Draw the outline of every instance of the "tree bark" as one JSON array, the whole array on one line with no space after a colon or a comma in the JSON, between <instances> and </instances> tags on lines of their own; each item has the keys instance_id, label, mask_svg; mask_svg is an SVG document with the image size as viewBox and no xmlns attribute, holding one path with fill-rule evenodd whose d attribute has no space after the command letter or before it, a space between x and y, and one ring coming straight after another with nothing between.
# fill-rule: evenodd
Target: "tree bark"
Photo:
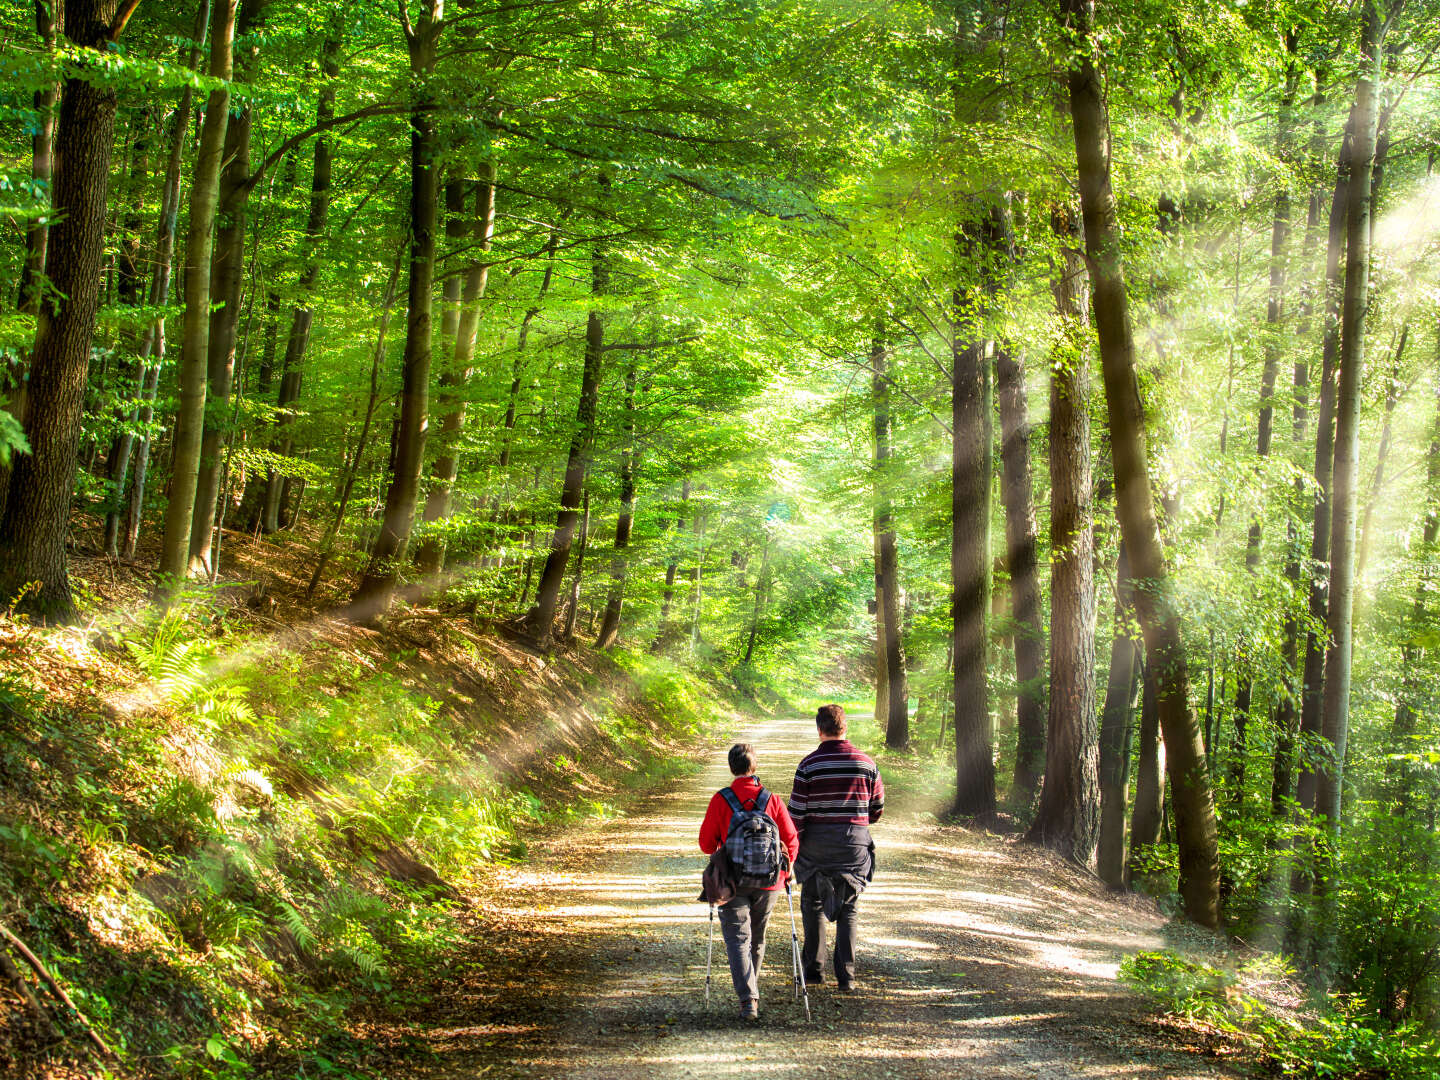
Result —
<instances>
[{"instance_id":1,"label":"tree bark","mask_svg":"<svg viewBox=\"0 0 1440 1080\"><path fill-rule=\"evenodd\" d=\"M594 442L604 334L603 316L598 306L591 309L587 318L586 340L576 423L571 439L555 528L552 534L548 555L537 588L535 603L525 617L527 630L541 648L548 648L552 641L554 620L577 523L584 485ZM599 299L608 289L609 269L603 244L596 242L592 254L592 295ZM609 189L609 178L602 171L598 179L602 201Z\"/></svg>"},{"instance_id":2,"label":"tree bark","mask_svg":"<svg viewBox=\"0 0 1440 1080\"><path fill-rule=\"evenodd\" d=\"M662 605L655 639L651 647L651 653L659 653L667 644L671 628L670 613L673 600L674 586L679 567L680 555L678 546L680 534L685 531L685 512L689 499L691 487L690 479L687 475L682 481L681 490L681 508L676 518L671 540L672 550L667 561L664 590L662 596Z\"/></svg>"},{"instance_id":3,"label":"tree bark","mask_svg":"<svg viewBox=\"0 0 1440 1080\"><path fill-rule=\"evenodd\" d=\"M417 503L427 429L438 199L439 143L430 78L435 66L438 39L443 29L443 0L426 0L418 21L411 27L407 14L405 31L413 83L410 116L411 133L410 258L407 320L395 461L386 497L381 528L370 553L369 563L351 602L356 617L368 622L389 609L404 558ZM308 337L308 311L303 332Z\"/></svg>"},{"instance_id":4,"label":"tree bark","mask_svg":"<svg viewBox=\"0 0 1440 1080\"><path fill-rule=\"evenodd\" d=\"M1044 678L1044 648L1037 566L1037 532L1030 462L1030 428L1023 358L1006 347L997 348L996 367L1001 435L1001 489L1004 506L1017 693L1016 753L1010 801L1018 808L1029 809L1033 803L1045 763L1046 729Z\"/></svg>"},{"instance_id":5,"label":"tree bark","mask_svg":"<svg viewBox=\"0 0 1440 1080\"><path fill-rule=\"evenodd\" d=\"M563 624L561 639L565 641L571 641L575 634L583 578L585 559L588 550L590 535L590 495L587 489L583 497L576 552L575 569L571 582Z\"/></svg>"},{"instance_id":6,"label":"tree bark","mask_svg":"<svg viewBox=\"0 0 1440 1080\"><path fill-rule=\"evenodd\" d=\"M179 371L179 402L172 444L172 471L158 571L160 588L169 592L186 576L189 563L191 528L195 508L208 383L208 334L211 292L211 259L220 173L229 118L229 82L232 72L232 49L238 0L218 0L214 13L208 75L225 83L209 93L190 196L184 279L185 308Z\"/></svg>"},{"instance_id":7,"label":"tree bark","mask_svg":"<svg viewBox=\"0 0 1440 1080\"><path fill-rule=\"evenodd\" d=\"M1089 411L1090 384L1084 312L1085 294L1077 259L1070 257L1054 291L1064 333L1051 364L1050 423L1051 539L1050 693L1044 778L1039 807L1028 837L1081 865L1087 865L1094 850L1099 821L1098 735L1095 711L1092 480Z\"/></svg>"},{"instance_id":8,"label":"tree bark","mask_svg":"<svg viewBox=\"0 0 1440 1080\"><path fill-rule=\"evenodd\" d=\"M1281 325L1284 314L1288 246L1291 229L1291 201L1288 187L1282 182L1275 195L1272 224L1266 325L1256 444L1257 472L1261 472L1271 452L1275 389L1278 378L1281 348ZM1248 732L1255 682L1253 641L1243 635L1237 651L1237 686L1234 705L1234 735L1228 773L1230 806L1243 813L1248 753ZM1278 113L1276 157L1283 163L1290 157L1292 110L1299 79L1299 64L1292 59L1288 65ZM1258 513L1249 524L1245 565L1250 576L1258 575L1263 527ZM1297 39L1293 30L1286 35L1287 52L1293 57Z\"/></svg>"},{"instance_id":9,"label":"tree bark","mask_svg":"<svg viewBox=\"0 0 1440 1080\"><path fill-rule=\"evenodd\" d=\"M1300 700L1304 689L1296 678L1299 661L1300 617L1293 603L1287 612L1283 631L1282 660L1283 681L1275 709L1276 746L1272 765L1271 814L1277 820L1283 817L1294 794L1295 745L1300 721ZM1294 449L1303 446L1309 417L1309 363L1301 357L1294 364L1291 442ZM1292 515L1287 526L1287 555L1285 574L1296 596L1302 595L1305 569L1301 555L1300 531ZM1309 202L1302 256L1308 282L1320 216L1320 194L1312 191ZM1307 285L1302 291L1294 334L1297 340L1304 341L1308 336L1313 307L1313 288ZM1306 488L1303 478L1297 478L1293 490L1294 505L1298 508L1305 504ZM1315 142L1323 142L1323 125L1320 130ZM1275 845L1281 843L1277 834Z\"/></svg>"},{"instance_id":10,"label":"tree bark","mask_svg":"<svg viewBox=\"0 0 1440 1080\"><path fill-rule=\"evenodd\" d=\"M1113 889L1123 888L1126 880L1125 859L1125 828L1138 654L1135 619L1128 561L1122 540L1116 568L1117 592L1106 693L1101 715L1099 741L1100 820L1097 850L1097 871L1102 881Z\"/></svg>"},{"instance_id":11,"label":"tree bark","mask_svg":"<svg viewBox=\"0 0 1440 1080\"><path fill-rule=\"evenodd\" d=\"M458 474L458 454L456 445L464 426L466 411L463 393L472 378L480 315L480 301L484 298L490 265L485 259L490 249L495 227L495 166L487 161L482 167L482 175L477 187L473 231L479 254L465 274L454 338L454 350L451 364L440 378L441 391L448 407L439 427L440 451L434 464L433 477L423 513L424 523L429 524L445 520L451 514L451 491ZM438 574L444 563L445 544L443 538L432 533L423 541L417 554L417 569L423 574Z\"/></svg>"},{"instance_id":12,"label":"tree bark","mask_svg":"<svg viewBox=\"0 0 1440 1080\"><path fill-rule=\"evenodd\" d=\"M127 331L124 338L136 357L133 390L125 407L117 410L118 432L112 442L106 461L106 491L103 547L107 555L119 558L120 510L129 470L135 438L134 426L139 416L148 366L144 351L146 334ZM120 302L129 308L142 304L143 276L140 268L142 259L141 216L150 165L150 127L153 118L148 112L137 120L141 128L136 138L123 218L120 227L117 292Z\"/></svg>"},{"instance_id":13,"label":"tree bark","mask_svg":"<svg viewBox=\"0 0 1440 1080\"><path fill-rule=\"evenodd\" d=\"M44 270L59 298L40 305L30 367L25 429L31 452L15 458L0 533L0 593L8 600L24 592L17 608L48 621L71 621L75 615L65 553L93 331L99 302L107 194L117 104L115 92L97 72L92 82L80 71L65 80L55 141L64 151L55 164L52 197L56 220L49 228ZM71 62L88 68L110 39L118 0L67 0L64 6L64 34L82 53Z\"/></svg>"},{"instance_id":14,"label":"tree bark","mask_svg":"<svg viewBox=\"0 0 1440 1080\"><path fill-rule=\"evenodd\" d=\"M1347 232L1346 222L1354 146L1354 111L1347 122L1337 162L1336 177L1329 214L1325 282L1325 328L1322 347L1322 368L1318 398L1314 472L1316 492L1310 553L1311 579L1308 602L1311 624L1308 628L1304 661L1300 727L1301 743L1319 737L1321 731L1326 637L1315 628L1326 625L1328 606L1328 579L1321 569L1330 561L1337 358L1343 290L1342 279ZM1317 776L1307 759L1300 769L1295 797L1303 812L1315 810ZM1295 879L1296 889L1309 889L1303 874Z\"/></svg>"},{"instance_id":15,"label":"tree bark","mask_svg":"<svg viewBox=\"0 0 1440 1080\"><path fill-rule=\"evenodd\" d=\"M1375 0L1368 0L1364 10L1361 41L1361 74L1356 86L1353 160L1346 216L1346 267L1341 319L1331 529L1329 602L1321 736L1330 746L1328 760L1319 771L1315 810L1325 823L1325 840L1318 848L1316 883L1324 898L1316 952L1323 966L1335 934L1336 885L1332 882L1342 807L1343 772L1349 733L1349 704L1351 677L1360 403L1369 292L1372 176L1380 101L1382 18Z\"/></svg>"},{"instance_id":16,"label":"tree bark","mask_svg":"<svg viewBox=\"0 0 1440 1080\"><path fill-rule=\"evenodd\" d=\"M214 248L210 267L210 298L217 307L209 313L208 340L208 388L189 548L189 573L213 577L212 546L220 484L221 449L229 428L230 399L234 376L244 268L244 247L248 212L252 107L248 99L230 120L225 137ZM269 0L241 0L235 31L236 39L246 39L260 27ZM257 69L259 51L258 40L249 40L240 54L236 77L240 82L249 82Z\"/></svg>"},{"instance_id":17,"label":"tree bark","mask_svg":"<svg viewBox=\"0 0 1440 1080\"><path fill-rule=\"evenodd\" d=\"M908 681L904 658L900 615L901 601L899 581L898 546L890 487L892 480L892 458L889 351L882 337L883 325L879 323L871 353L874 444L874 525L878 551L876 574L878 618L883 651L887 714L876 717L884 726L886 745L893 749L905 749L909 744Z\"/></svg>"},{"instance_id":18,"label":"tree bark","mask_svg":"<svg viewBox=\"0 0 1440 1080\"><path fill-rule=\"evenodd\" d=\"M1199 726L1189 703L1189 676L1178 611L1173 603L1150 486L1143 414L1136 375L1133 333L1125 287L1118 220L1110 178L1107 116L1098 73L1093 63L1095 0L1063 0L1063 24L1077 46L1068 81L1086 243L1114 460L1117 511L1136 583L1136 607L1144 630L1148 670L1154 683L1159 726L1164 733L1174 805L1180 869L1179 889L1187 917L1202 925L1215 928L1219 921L1219 856L1213 797Z\"/></svg>"},{"instance_id":19,"label":"tree bark","mask_svg":"<svg viewBox=\"0 0 1440 1080\"><path fill-rule=\"evenodd\" d=\"M597 648L612 648L618 641L625 586L628 573L627 549L629 545L633 521L636 488L635 413L636 369L633 361L626 371L620 471L620 509L617 521L611 569L611 582L601 627L597 640ZM751 642L753 647L754 632L752 627Z\"/></svg>"}]
</instances>

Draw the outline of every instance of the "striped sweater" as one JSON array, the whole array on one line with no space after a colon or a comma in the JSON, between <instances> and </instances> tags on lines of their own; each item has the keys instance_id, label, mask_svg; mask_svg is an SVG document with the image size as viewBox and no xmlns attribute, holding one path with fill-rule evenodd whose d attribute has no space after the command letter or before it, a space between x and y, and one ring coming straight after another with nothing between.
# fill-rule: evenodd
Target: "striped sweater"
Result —
<instances>
[{"instance_id":1,"label":"striped sweater","mask_svg":"<svg viewBox=\"0 0 1440 1080\"><path fill-rule=\"evenodd\" d=\"M884 803L884 787L876 763L846 739L825 741L797 766L788 807L790 815L797 829L802 832L810 824L845 824L868 825L880 820Z\"/></svg>"}]
</instances>

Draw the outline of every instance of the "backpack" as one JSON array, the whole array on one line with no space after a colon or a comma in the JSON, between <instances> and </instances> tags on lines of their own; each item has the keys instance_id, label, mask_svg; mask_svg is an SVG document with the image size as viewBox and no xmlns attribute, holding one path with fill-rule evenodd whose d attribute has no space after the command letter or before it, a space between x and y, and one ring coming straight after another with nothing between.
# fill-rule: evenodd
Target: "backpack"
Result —
<instances>
[{"instance_id":1,"label":"backpack","mask_svg":"<svg viewBox=\"0 0 1440 1080\"><path fill-rule=\"evenodd\" d=\"M731 788L722 789L720 793L729 805L732 815L724 847L731 868L735 889L769 889L779 881L784 855L777 822L765 811L771 794L762 786L751 809L745 809Z\"/></svg>"}]
</instances>

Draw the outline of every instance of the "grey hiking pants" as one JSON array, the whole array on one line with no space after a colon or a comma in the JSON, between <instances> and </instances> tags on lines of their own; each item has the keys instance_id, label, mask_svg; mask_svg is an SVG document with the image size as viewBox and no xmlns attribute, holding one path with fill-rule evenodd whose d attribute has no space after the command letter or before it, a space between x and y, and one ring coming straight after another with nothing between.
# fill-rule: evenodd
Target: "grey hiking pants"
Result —
<instances>
[{"instance_id":1,"label":"grey hiking pants","mask_svg":"<svg viewBox=\"0 0 1440 1080\"><path fill-rule=\"evenodd\" d=\"M766 928L780 890L740 890L730 902L717 908L734 987L741 1004L758 1001L758 973L764 957Z\"/></svg>"}]
</instances>

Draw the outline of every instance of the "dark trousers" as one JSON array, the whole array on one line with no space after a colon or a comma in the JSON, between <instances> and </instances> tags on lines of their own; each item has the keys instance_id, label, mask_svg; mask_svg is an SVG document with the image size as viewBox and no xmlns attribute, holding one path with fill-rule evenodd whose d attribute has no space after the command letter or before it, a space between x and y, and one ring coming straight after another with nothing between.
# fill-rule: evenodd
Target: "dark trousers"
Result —
<instances>
[{"instance_id":1,"label":"dark trousers","mask_svg":"<svg viewBox=\"0 0 1440 1080\"><path fill-rule=\"evenodd\" d=\"M802 951L802 965L805 979L810 982L820 982L826 959L826 928L821 897L813 877L802 886L800 902L804 935ZM856 915L858 896L852 892L840 909L832 960L833 969L837 982L844 986L854 980L854 955L858 932Z\"/></svg>"},{"instance_id":2,"label":"dark trousers","mask_svg":"<svg viewBox=\"0 0 1440 1080\"><path fill-rule=\"evenodd\" d=\"M758 1001L758 974L764 957L766 928L778 896L778 890L742 890L731 900L717 909L735 991L742 1005Z\"/></svg>"}]
</instances>

